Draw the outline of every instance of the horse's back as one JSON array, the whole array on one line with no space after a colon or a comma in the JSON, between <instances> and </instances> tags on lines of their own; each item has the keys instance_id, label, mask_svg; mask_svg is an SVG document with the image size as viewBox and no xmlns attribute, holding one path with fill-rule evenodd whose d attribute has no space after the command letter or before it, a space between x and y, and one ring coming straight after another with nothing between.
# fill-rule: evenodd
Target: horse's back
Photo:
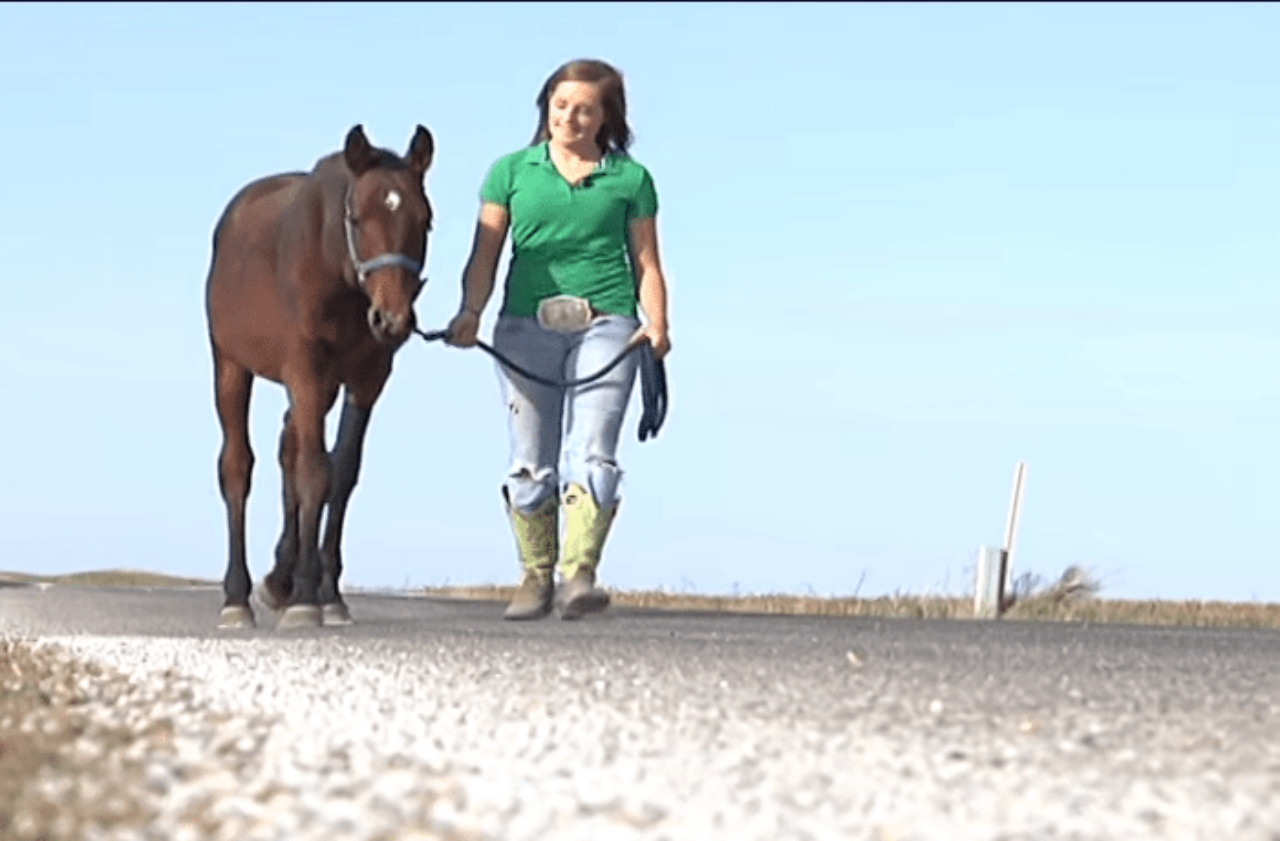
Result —
<instances>
[{"instance_id":1,"label":"horse's back","mask_svg":"<svg viewBox=\"0 0 1280 841\"><path fill-rule=\"evenodd\" d=\"M306 184L308 176L302 173L286 173L257 180L242 188L230 202L215 227L212 262L207 282L206 302L211 338L223 354L236 359L259 375L278 381L281 375L280 341L291 316L279 283L279 246L282 221Z\"/></svg>"},{"instance_id":2,"label":"horse's back","mask_svg":"<svg viewBox=\"0 0 1280 841\"><path fill-rule=\"evenodd\" d=\"M233 197L215 227L214 238L214 256L216 261L219 251L224 248L235 248L243 242L249 242L268 234L273 236L286 208L294 201L307 178L306 173L286 173L260 179L245 186Z\"/></svg>"}]
</instances>

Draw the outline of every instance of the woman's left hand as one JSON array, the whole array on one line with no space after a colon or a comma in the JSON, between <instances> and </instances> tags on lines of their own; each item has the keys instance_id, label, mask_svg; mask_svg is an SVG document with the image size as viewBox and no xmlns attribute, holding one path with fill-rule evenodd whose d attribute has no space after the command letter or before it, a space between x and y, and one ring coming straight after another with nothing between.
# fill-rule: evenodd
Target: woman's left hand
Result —
<instances>
[{"instance_id":1,"label":"woman's left hand","mask_svg":"<svg viewBox=\"0 0 1280 841\"><path fill-rule=\"evenodd\" d=\"M648 339L656 359L661 360L670 352L672 346L667 328L661 325L650 324L642 327L640 332Z\"/></svg>"}]
</instances>

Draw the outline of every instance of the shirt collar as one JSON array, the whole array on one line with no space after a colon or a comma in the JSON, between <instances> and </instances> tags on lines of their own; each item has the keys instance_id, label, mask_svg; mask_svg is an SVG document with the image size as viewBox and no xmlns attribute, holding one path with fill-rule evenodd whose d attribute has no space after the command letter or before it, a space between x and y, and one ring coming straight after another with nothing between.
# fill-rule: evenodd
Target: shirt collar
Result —
<instances>
[{"instance_id":1,"label":"shirt collar","mask_svg":"<svg viewBox=\"0 0 1280 841\"><path fill-rule=\"evenodd\" d=\"M554 167L549 155L549 141L544 141L529 148L524 158L525 163L531 165L540 165L550 167ZM597 174L615 167L614 159L617 152L610 151L605 153L599 165L592 174Z\"/></svg>"}]
</instances>

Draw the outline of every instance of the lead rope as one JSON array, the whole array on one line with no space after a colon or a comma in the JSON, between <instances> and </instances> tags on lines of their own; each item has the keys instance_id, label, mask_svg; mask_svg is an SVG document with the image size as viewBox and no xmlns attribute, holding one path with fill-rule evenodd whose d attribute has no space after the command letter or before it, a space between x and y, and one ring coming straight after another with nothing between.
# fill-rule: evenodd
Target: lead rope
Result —
<instances>
[{"instance_id":1,"label":"lead rope","mask_svg":"<svg viewBox=\"0 0 1280 841\"><path fill-rule=\"evenodd\" d=\"M665 418L668 403L666 378L663 363L653 353L647 337L637 333L617 356L599 370L589 376L570 380L554 380L533 373L512 361L478 338L476 344L501 364L518 374L532 381L554 388L572 388L593 382L604 376L624 360L627 355L638 348L642 349L640 369L642 382L642 396L644 409L638 430L639 440L644 441L656 435ZM424 331L415 326L414 331L428 343L448 337L448 330Z\"/></svg>"},{"instance_id":2,"label":"lead rope","mask_svg":"<svg viewBox=\"0 0 1280 841\"><path fill-rule=\"evenodd\" d=\"M475 344L507 368L526 378L547 386L559 388L571 388L591 383L601 378L622 362L627 355L641 345L647 343L647 337L640 335L632 338L618 355L598 371L583 378L568 380L556 380L543 377L527 370L512 361L478 338ZM415 327L414 331L428 342L444 339L448 334L448 330L424 331Z\"/></svg>"}]
</instances>

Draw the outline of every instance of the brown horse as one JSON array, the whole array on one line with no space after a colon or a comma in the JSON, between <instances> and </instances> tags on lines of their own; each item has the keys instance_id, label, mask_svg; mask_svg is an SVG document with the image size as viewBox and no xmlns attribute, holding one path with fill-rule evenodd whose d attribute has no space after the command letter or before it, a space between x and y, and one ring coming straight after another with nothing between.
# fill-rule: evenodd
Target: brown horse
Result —
<instances>
[{"instance_id":1,"label":"brown horse","mask_svg":"<svg viewBox=\"0 0 1280 841\"><path fill-rule=\"evenodd\" d=\"M391 372L394 353L417 325L412 306L425 281L421 279L432 213L422 182L435 150L431 133L419 124L405 157L371 146L359 124L348 132L343 151L321 158L310 173L277 174L248 184L232 199L215 228L205 301L213 356L216 405L224 439L217 467L228 519L228 562L219 627L251 627L256 623L248 601L252 587L246 557L245 516L254 459L248 433L249 400L255 375L285 385L289 401L279 445L284 517L273 569L265 578L258 598L273 610L284 610L279 627L350 623L350 616L337 584L342 570L340 547L345 509L357 479L365 433L371 412ZM346 392L333 454L325 450L325 418L342 386ZM322 544L319 525L327 504L327 517Z\"/></svg>"}]
</instances>

